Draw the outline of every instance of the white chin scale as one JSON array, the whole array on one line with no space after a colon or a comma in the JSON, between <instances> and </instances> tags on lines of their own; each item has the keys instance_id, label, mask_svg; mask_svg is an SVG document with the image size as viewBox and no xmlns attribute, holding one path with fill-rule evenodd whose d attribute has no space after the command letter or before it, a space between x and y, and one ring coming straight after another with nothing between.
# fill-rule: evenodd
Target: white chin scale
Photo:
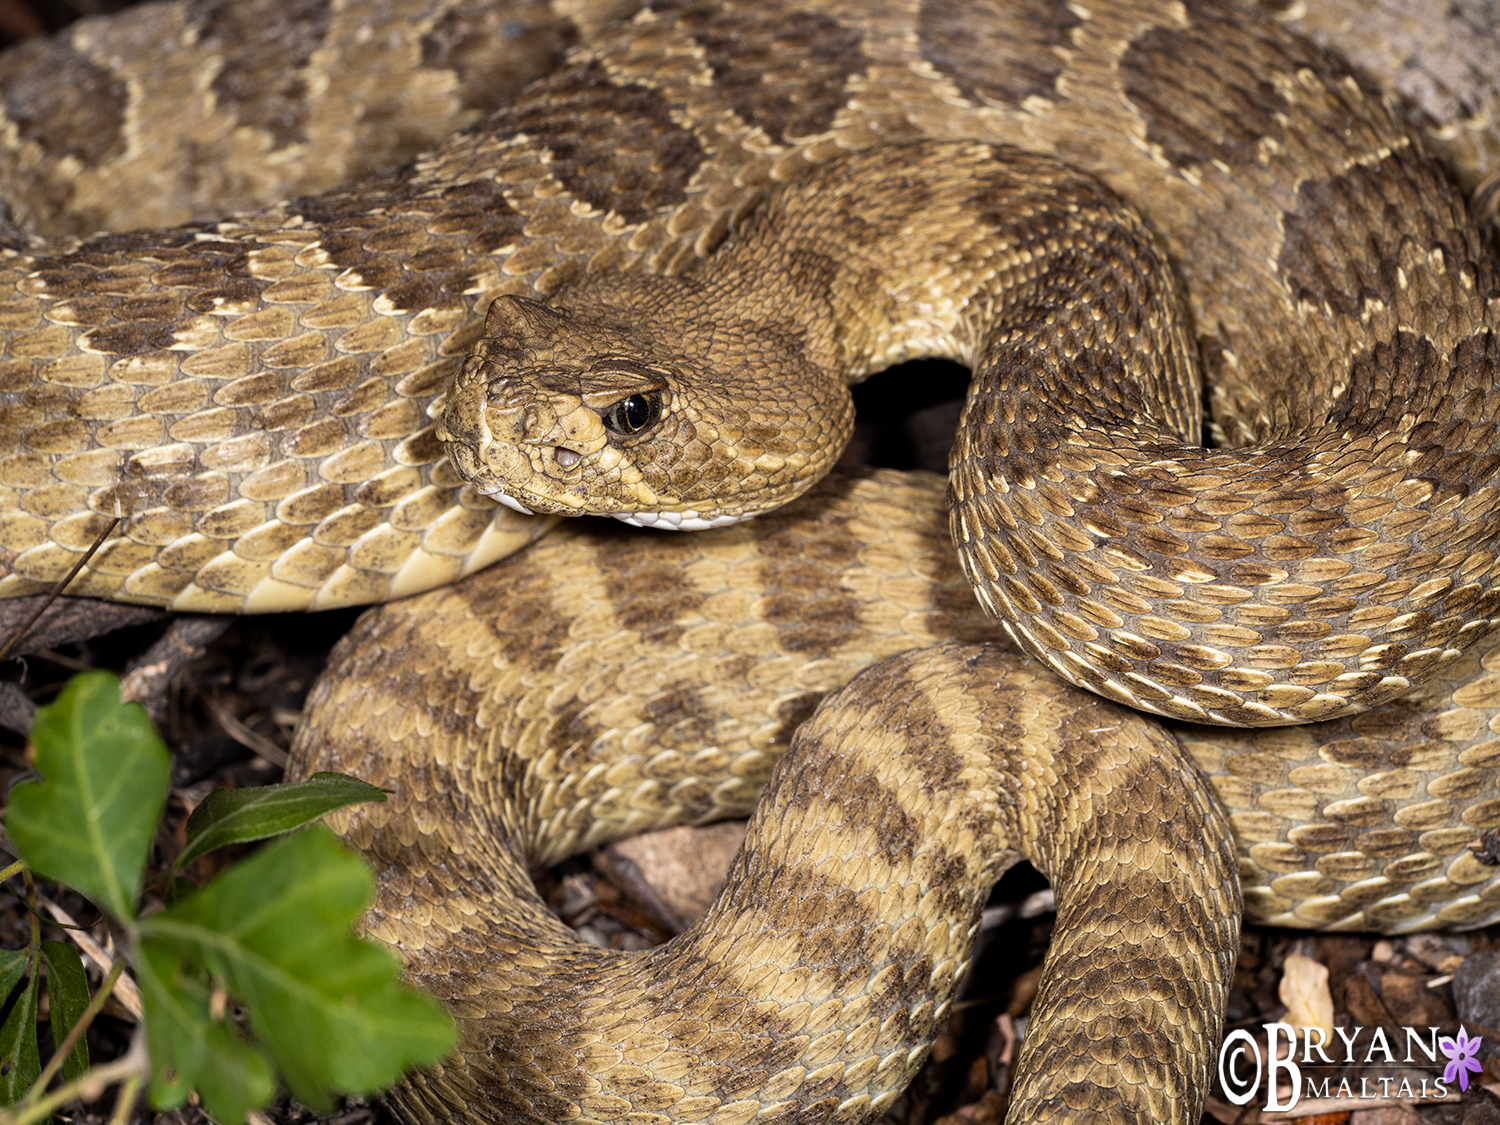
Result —
<instances>
[{"instance_id":1,"label":"white chin scale","mask_svg":"<svg viewBox=\"0 0 1500 1125\"><path fill-rule=\"evenodd\" d=\"M512 497L497 490L484 492L500 504L517 512L528 516L536 514L531 510Z\"/></svg>"},{"instance_id":2,"label":"white chin scale","mask_svg":"<svg viewBox=\"0 0 1500 1125\"><path fill-rule=\"evenodd\" d=\"M734 515L723 515L710 518L700 517L695 511L679 512L614 514L613 518L636 527L686 531L706 530L731 525L752 518L756 513L746 513Z\"/></svg>"},{"instance_id":3,"label":"white chin scale","mask_svg":"<svg viewBox=\"0 0 1500 1125\"><path fill-rule=\"evenodd\" d=\"M759 513L753 512L735 515L725 515L709 518L700 517L696 512L690 510L683 512L644 513L625 514L611 513L613 518L636 527L689 531L707 530L741 522ZM481 492L506 507L524 515L535 515L534 511L496 486L478 488Z\"/></svg>"}]
</instances>

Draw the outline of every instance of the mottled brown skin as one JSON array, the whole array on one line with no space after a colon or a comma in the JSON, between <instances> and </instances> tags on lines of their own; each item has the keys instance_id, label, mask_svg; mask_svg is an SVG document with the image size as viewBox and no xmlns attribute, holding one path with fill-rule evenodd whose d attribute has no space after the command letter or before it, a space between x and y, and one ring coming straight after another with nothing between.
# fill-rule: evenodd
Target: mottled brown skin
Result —
<instances>
[{"instance_id":1,"label":"mottled brown skin","mask_svg":"<svg viewBox=\"0 0 1500 1125\"><path fill-rule=\"evenodd\" d=\"M763 511L798 494L832 464L851 430L849 399L835 389L897 359L929 354L963 360L975 374L950 469L954 540L980 600L1025 650L1077 684L1135 707L1194 721L1270 726L1353 714L1391 700L1440 671L1500 621L1496 470L1500 470L1500 281L1493 230L1470 219L1465 196L1385 105L1298 42L1204 6L1188 27L1141 31L1116 60L1110 83L1137 111L1114 128L1140 131L1168 168L1093 166L1153 223L1189 286L1192 320L1180 308L1170 266L1149 235L1109 193L1053 164L996 146L878 145L855 156L831 155L780 190L704 266L681 277L590 276L558 293L549 312L498 299L486 334L461 372L438 431L463 477L526 511L597 514L690 530ZM1073 102L1089 87L1085 26L1120 13L1069 14L1061 20L1079 54L1067 86ZM1200 354L1220 435L1241 448L1204 450L1197 439ZM1243 238L1237 211L1286 208L1260 245ZM946 59L948 24L924 26L934 59ZM622 424L615 415L634 402L641 424ZM1209 40L1234 61L1219 74ZM1256 59L1259 86L1234 69Z\"/></svg>"},{"instance_id":2,"label":"mottled brown skin","mask_svg":"<svg viewBox=\"0 0 1500 1125\"><path fill-rule=\"evenodd\" d=\"M1492 64L1500 49L1500 8L1494 0L1380 0L1351 7L1340 4L1291 0L1258 0L1256 7L1289 28L1342 55L1363 74L1401 99L1409 121L1421 131L1425 144L1451 168L1466 191L1475 189L1500 163L1500 135L1494 124L1500 117L1500 76Z\"/></svg>"},{"instance_id":3,"label":"mottled brown skin","mask_svg":"<svg viewBox=\"0 0 1500 1125\"><path fill-rule=\"evenodd\" d=\"M381 879L368 930L400 950L414 979L448 1001L463 1022L463 1047L443 1068L411 1076L393 1100L409 1120L559 1120L651 1111L671 1120L745 1120L776 1104L775 1121L867 1120L917 1067L948 1004L990 882L1016 857L1030 858L1058 887L1060 918L1021 1067L1013 1120L1195 1121L1208 1080L1235 943L1239 885L1254 921L1385 931L1484 924L1500 916L1500 869L1479 862L1467 845L1500 819L1500 678L1471 657L1464 680L1357 718L1276 731L1152 725L1012 654L975 603L948 545L940 477L872 472L828 479L790 507L749 523L691 536L652 536L579 520L474 580L366 615L316 688L294 750L296 774L341 769L394 789L388 802L344 813L338 827L376 863ZM645 955L585 947L539 901L528 872L633 830L749 812L757 817L719 902L691 932ZM1484 666L1500 667L1500 651L1485 645ZM817 701L874 664L848 691Z\"/></svg>"},{"instance_id":4,"label":"mottled brown skin","mask_svg":"<svg viewBox=\"0 0 1500 1125\"><path fill-rule=\"evenodd\" d=\"M68 256L32 247L0 262L0 344L0 595L38 592L63 575L117 512L126 518L70 590L190 610L251 611L378 601L449 581L527 543L540 531L464 485L441 450L431 422L497 296L543 299L588 276L625 272L683 274L768 195L840 155L926 141L1007 144L1055 155L1099 178L1140 210L1187 287L1192 328L1214 390L1214 415L1235 440L1277 436L1318 411L1370 342L1392 342L1407 308L1455 304L1455 314L1404 351L1417 378L1486 371L1487 269L1470 270L1473 233L1448 229L1453 191L1398 116L1331 58L1267 25L1217 7L1146 3L1080 15L1054 0L1015 0L963 22L949 5L848 11L790 2L749 7L661 7L609 32L518 101L401 170L206 227L97 238ZM1175 713L1251 710L1264 671L1254 623L1206 623L1207 668L1164 648L1140 622L1116 628L1136 641L1109 639L1113 660L1157 661L1129 690L1113 670L1098 685ZM1445 659L1452 606L1408 605L1405 596L1380 611L1432 613L1434 626L1413 639L1347 629L1387 661ZM1376 699L1406 672L1382 667L1373 686L1324 691L1317 655L1299 654L1281 710L1322 714L1328 697ZM1365 230L1373 197L1391 191L1387 209L1408 243L1324 240L1324 230ZM1056 634L1032 638L1068 671L1088 629L1054 621ZM1309 373L1263 403L1253 376L1260 371ZM1156 541L1149 527L1123 544L1138 555ZM1352 114L1362 126L1329 142L1328 130ZM1010 68L998 43L1032 44ZM1362 321L1367 294L1384 302L1384 312ZM1440 240L1453 250L1439 263L1425 251ZM1196 67L1229 49L1230 66ZM1398 302L1392 277L1410 279Z\"/></svg>"},{"instance_id":5,"label":"mottled brown skin","mask_svg":"<svg viewBox=\"0 0 1500 1125\"><path fill-rule=\"evenodd\" d=\"M281 0L244 0L231 6L195 0L157 0L146 9L84 19L57 36L29 41L0 54L0 193L22 221L15 235L77 235L203 220L328 188L410 158L514 97L526 83L557 68L567 51L641 8L635 0L347 0L337 8L314 0L290 8ZM1375 83L1400 95L1405 115L1470 190L1500 161L1500 95L1491 61L1500 50L1500 21L1493 0L1260 2L1247 4L1345 56ZM986 42L978 54L997 73L1003 66L1031 72L1037 92L1045 93L1058 68L1044 57L1052 41L1017 34Z\"/></svg>"},{"instance_id":6,"label":"mottled brown skin","mask_svg":"<svg viewBox=\"0 0 1500 1125\"><path fill-rule=\"evenodd\" d=\"M750 980L690 946L607 964L540 913L524 873L620 830L744 807L818 697L871 661L948 641L993 637L946 552L936 485L819 486L784 517L670 544L573 529L542 542L534 558L369 620L319 688L298 767L337 763L396 789L394 800L345 824L383 871L372 925L466 1021L465 1054L409 1080L398 1099L411 1119L509 1120L527 1103L540 1119L641 1110L732 1121L763 1108L767 1120L871 1115L924 1050L967 947L973 900L1013 854L1029 854L1058 881L1067 930L1050 965L1023 1068L1018 1116L1053 1120L1189 1120L1200 1101L1234 942L1235 884L1227 815L1252 916L1293 924L1400 930L1497 918L1496 874L1465 843L1497 824L1498 660L1482 645L1426 671L1433 677L1397 703L1331 723L1239 734L1186 729L1176 737L1213 786L1187 771L1179 749L1111 704L1067 694L1045 672L1003 653L943 648L887 664L823 712L798 743L806 774L777 773L777 798L760 822L804 829L792 842L757 831L713 923L748 932L765 918L794 924L721 946L771 969ZM781 185L889 145L976 142L1054 154L1101 178L1140 208L1182 280L1222 427L1278 434L1335 385L1365 345L1436 291L1456 315L1426 331L1404 376L1422 380L1443 365L1490 296L1462 290L1463 256L1402 258L1453 221L1455 195L1382 103L1348 80L1342 63L1209 4L1090 5L1005 1L849 10L830 4L663 6L602 39L541 89L405 169L267 211L185 230L90 240L76 255L27 243L2 263L14 295L0 301L0 595L40 589L61 574L117 509L128 518L75 591L210 610L337 604L400 595L463 573L540 533L463 487L433 439L443 394L498 296L538 299L615 269L692 278L692 267ZM857 929L891 959L873 994L821 998L828 974L782 972L795 959L826 965L817 930ZM212 44L202 80L253 93L233 137L284 155L280 118ZM1235 373L1307 361L1321 375L1262 405ZM608 982L652 976L669 1003L661 1026L602 1029L658 995L595 992ZM822 829L804 818L869 812L848 851L797 852ZM1347 119L1368 163L1347 167L1308 137ZM29 160L27 100L6 93L15 132L1 139ZM1378 195L1396 222L1339 242ZM849 792L824 743L869 763ZM310 79L326 64L293 37L287 56ZM974 780L975 807L946 818L943 797ZM70 110L116 107L107 78ZM64 127L34 130L65 151L83 141ZM933 778L928 751L974 767ZM683 990L707 974L724 1006ZM1089 732L1119 739L1100 748L1054 737ZM557 964L503 942L524 934ZM860 1005L890 1003L888 1023L873 1024ZM295 108L297 78L268 85Z\"/></svg>"},{"instance_id":7,"label":"mottled brown skin","mask_svg":"<svg viewBox=\"0 0 1500 1125\"><path fill-rule=\"evenodd\" d=\"M607 0L564 5L535 0L360 0L338 4L328 0L165 0L107 17L84 18L54 37L29 40L0 56L0 191L21 227L36 235L86 237L98 231L170 226L266 206L285 198L339 186L408 160L517 96L527 83L558 68L567 50L640 5Z\"/></svg>"},{"instance_id":8,"label":"mottled brown skin","mask_svg":"<svg viewBox=\"0 0 1500 1125\"><path fill-rule=\"evenodd\" d=\"M492 305L484 334L460 373L437 431L460 473L481 489L539 512L607 515L684 527L697 515L732 521L767 511L797 496L829 471L852 433L853 405L845 385L914 355L951 354L974 365L995 338L1028 352L1067 343L1039 315L1086 276L1092 289L1070 314L1096 323L1095 333L1121 342L1135 401L1112 406L1149 406L1161 426L1196 444L1201 410L1194 366L1170 269L1133 213L1099 185L1050 160L994 145L925 143L891 146L822 164L780 191L706 263L678 278L601 274L568 287L546 306L504 297ZM611 431L609 414L632 396L658 395L660 417L635 433ZM1094 374L1065 362L1053 381L1070 385Z\"/></svg>"}]
</instances>

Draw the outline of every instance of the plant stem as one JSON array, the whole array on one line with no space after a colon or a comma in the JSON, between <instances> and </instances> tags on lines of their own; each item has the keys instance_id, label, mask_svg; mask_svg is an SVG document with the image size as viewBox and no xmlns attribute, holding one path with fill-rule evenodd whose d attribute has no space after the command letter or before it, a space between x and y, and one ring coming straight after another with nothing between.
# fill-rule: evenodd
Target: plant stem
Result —
<instances>
[{"instance_id":1,"label":"plant stem","mask_svg":"<svg viewBox=\"0 0 1500 1125\"><path fill-rule=\"evenodd\" d=\"M37 903L35 885L30 869L22 871L26 894L26 900L30 917L31 937L31 945L39 948L41 940L40 920L37 911Z\"/></svg>"},{"instance_id":2,"label":"plant stem","mask_svg":"<svg viewBox=\"0 0 1500 1125\"><path fill-rule=\"evenodd\" d=\"M0 658L4 657L29 631L73 579L93 557L124 516L117 511L116 516L98 535L91 546L62 579L55 585L28 620L19 627L0 649Z\"/></svg>"},{"instance_id":3,"label":"plant stem","mask_svg":"<svg viewBox=\"0 0 1500 1125\"><path fill-rule=\"evenodd\" d=\"M54 1052L21 1104L26 1107L36 1104L47 1085L63 1064L104 1004L112 991L123 970L124 961L117 959L108 975L62 1043Z\"/></svg>"},{"instance_id":4,"label":"plant stem","mask_svg":"<svg viewBox=\"0 0 1500 1125\"><path fill-rule=\"evenodd\" d=\"M109 1125L127 1125L144 1077L144 1072L138 1070L127 1078L118 1095L115 1107Z\"/></svg>"},{"instance_id":5,"label":"plant stem","mask_svg":"<svg viewBox=\"0 0 1500 1125\"><path fill-rule=\"evenodd\" d=\"M53 1110L80 1095L85 1088L106 1086L120 1080L144 1076L148 1064L144 1056L132 1053L102 1066L94 1067L78 1078L61 1086L46 1097L33 1103L23 1102L12 1111L0 1110L0 1125L32 1125L47 1118Z\"/></svg>"},{"instance_id":6,"label":"plant stem","mask_svg":"<svg viewBox=\"0 0 1500 1125\"><path fill-rule=\"evenodd\" d=\"M87 931L90 927L82 926L57 903L40 893L37 898L53 920L66 931L68 936L101 972L106 974L112 970L117 960L116 956L106 951L90 937ZM120 978L115 989L115 996L125 1008L138 1022L144 1019L141 996L135 983L127 973Z\"/></svg>"},{"instance_id":7,"label":"plant stem","mask_svg":"<svg viewBox=\"0 0 1500 1125\"><path fill-rule=\"evenodd\" d=\"M19 859L0 870L0 882L4 882L10 878L27 870L27 865L25 861Z\"/></svg>"}]
</instances>

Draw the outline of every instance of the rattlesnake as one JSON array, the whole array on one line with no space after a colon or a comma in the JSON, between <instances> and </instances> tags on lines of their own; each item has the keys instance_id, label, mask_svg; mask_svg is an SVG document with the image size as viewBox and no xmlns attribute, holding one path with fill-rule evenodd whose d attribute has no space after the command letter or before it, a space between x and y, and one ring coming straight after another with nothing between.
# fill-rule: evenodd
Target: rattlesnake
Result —
<instances>
[{"instance_id":1,"label":"rattlesnake","mask_svg":"<svg viewBox=\"0 0 1500 1125\"><path fill-rule=\"evenodd\" d=\"M967 953L975 895L1021 849L1059 882L1066 930L1022 1060L1021 1113L1073 1105L1101 1118L1186 1119L1200 1100L1237 921L1226 816L1239 835L1247 903L1258 917L1309 925L1480 924L1493 917L1500 883L1463 845L1500 821L1487 652L1442 652L1409 702L1305 730L1179 735L1213 796L1163 735L1107 705L1060 693L1041 672L987 649L944 648L882 667L813 719L802 748L951 727L943 774L898 751L844 796L804 774L783 772L765 826L802 826L803 837L750 837L736 890L709 914L715 930L649 957L640 994L621 965L568 944L527 892L523 870L621 828L742 808L799 719L862 663L966 631L989 640L934 542L932 485L878 479L820 486L790 513L841 528L800 542L783 515L686 543L587 542L573 529L487 576L372 617L320 686L298 742L298 769L340 766L394 786L393 802L342 821L382 868L382 894L369 922L465 1020L464 1063L413 1076L397 1099L412 1118L662 1114L705 1120L864 1118L880 1111L918 1061ZM1005 6L658 5L608 34L517 103L401 171L220 223L95 240L60 258L14 231L0 311L7 346L0 593L30 593L60 576L116 514L127 517L71 590L203 610L295 608L390 598L458 577L534 538L547 526L499 508L455 477L428 425L496 297L556 295L591 271L685 272L752 213L767 191L852 152L937 142L1040 148L1097 177L1141 209L1185 285L1225 440L1244 440L1316 410L1370 334L1394 342L1405 293L1442 293L1468 320L1438 317L1416 335L1442 360L1491 335L1493 258L1437 163L1419 155L1407 126L1336 61L1270 26L1209 3L1071 6L1038 2ZM1381 250L1382 226L1350 242L1363 277L1325 247L1348 198L1378 199L1396 181L1395 216L1457 235L1441 260L1420 244ZM1104 748L1057 747L986 710L1004 700L1051 715L1050 729L1096 731ZM1247 373L1301 364L1310 377L1267 405ZM546 982L524 936L584 975L580 987ZM846 806L868 815L847 861L827 834ZM690 685L689 672L770 694L736 701ZM634 701L608 661L634 656L647 698ZM1118 859L1139 865L1111 877L1093 904L1077 890ZM484 732L470 758L453 757L461 715ZM804 894L767 906L744 898L760 883ZM1257 347L1257 331L1291 314L1301 328ZM1040 832L1055 812L1078 851ZM1103 970L1099 942L1136 947ZM886 891L847 889L839 880L888 879ZM566 587L581 599L564 613L549 598ZM497 627L476 620L479 608L511 614ZM1492 371L1487 342L1464 363Z\"/></svg>"},{"instance_id":2,"label":"rattlesnake","mask_svg":"<svg viewBox=\"0 0 1500 1125\"><path fill-rule=\"evenodd\" d=\"M1199 380L1169 266L1135 218L1097 187L1049 161L985 145L892 145L826 162L787 185L706 266L683 277L605 275L583 279L548 304L499 296L437 428L457 469L483 492L526 512L614 514L634 524L702 529L752 516L793 498L827 471L852 432L853 406L844 384L911 355L949 355L975 370L950 469L954 545L980 600L1024 650L1074 682L1134 707L1193 721L1262 726L1335 717L1398 697L1499 623L1500 589L1492 588L1497 408L1496 276L1482 233L1427 162L1378 134L1343 151L1336 114L1301 140L1349 169L1335 187L1299 185L1301 210L1287 216L1274 294L1245 268L1228 294L1204 281L1195 319L1201 326L1279 298L1294 328L1220 341L1216 419L1252 447L1205 451L1200 438ZM1239 247L1217 245L1184 268L1226 272Z\"/></svg>"}]
</instances>

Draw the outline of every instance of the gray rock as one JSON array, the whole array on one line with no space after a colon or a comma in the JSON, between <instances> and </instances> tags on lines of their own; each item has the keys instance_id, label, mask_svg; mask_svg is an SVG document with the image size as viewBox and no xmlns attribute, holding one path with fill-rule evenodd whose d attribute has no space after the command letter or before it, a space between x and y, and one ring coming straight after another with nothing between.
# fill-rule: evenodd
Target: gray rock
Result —
<instances>
[{"instance_id":1,"label":"gray rock","mask_svg":"<svg viewBox=\"0 0 1500 1125\"><path fill-rule=\"evenodd\" d=\"M1465 959L1456 972L1452 984L1458 1020L1468 1029L1470 1035L1483 1035L1484 1041L1477 1055L1481 1059L1500 1058L1500 1037L1494 1033L1500 1029L1500 951L1491 950L1472 954Z\"/></svg>"}]
</instances>

